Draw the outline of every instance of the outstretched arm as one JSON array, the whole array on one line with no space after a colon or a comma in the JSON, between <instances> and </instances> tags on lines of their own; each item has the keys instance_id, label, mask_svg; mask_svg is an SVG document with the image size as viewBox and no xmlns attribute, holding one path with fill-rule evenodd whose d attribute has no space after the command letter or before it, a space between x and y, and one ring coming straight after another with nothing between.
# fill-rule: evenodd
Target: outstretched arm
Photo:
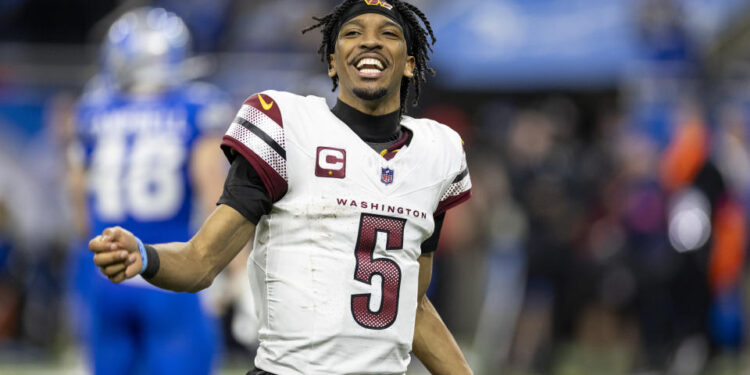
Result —
<instances>
[{"instance_id":1,"label":"outstretched arm","mask_svg":"<svg viewBox=\"0 0 750 375\"><path fill-rule=\"evenodd\" d=\"M445 374L473 374L452 335L427 297L426 292L431 279L433 257L431 252L420 256L419 261L420 265L418 293L418 303L416 316L414 338L412 348L413 352L432 374L440 375Z\"/></svg>"},{"instance_id":2,"label":"outstretched arm","mask_svg":"<svg viewBox=\"0 0 750 375\"><path fill-rule=\"evenodd\" d=\"M154 245L160 260L159 271L147 281L159 287L175 291L196 292L210 286L216 276L237 254L254 234L255 226L237 211L227 205L220 205L207 219L195 236L187 242L178 242ZM115 227L104 229L103 233L90 241L89 248L94 254L94 262L112 282L119 283L138 274L143 265L135 236L124 228Z\"/></svg>"}]
</instances>

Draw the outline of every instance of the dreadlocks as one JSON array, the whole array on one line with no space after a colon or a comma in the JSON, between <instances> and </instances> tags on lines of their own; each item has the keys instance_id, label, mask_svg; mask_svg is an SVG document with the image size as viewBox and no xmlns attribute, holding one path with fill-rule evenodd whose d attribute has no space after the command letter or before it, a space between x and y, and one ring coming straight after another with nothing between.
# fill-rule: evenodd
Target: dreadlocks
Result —
<instances>
[{"instance_id":1,"label":"dreadlocks","mask_svg":"<svg viewBox=\"0 0 750 375\"><path fill-rule=\"evenodd\" d=\"M406 103L409 92L410 80L415 90L415 97L412 105L417 106L420 94L421 84L426 81L426 74L435 75L435 71L427 65L432 48L436 40L430 23L422 11L413 5L399 0L387 0L401 14L412 34L411 42L407 49L415 59L415 68L413 81L406 77L402 78L400 93L401 107L401 114L406 113ZM345 0L340 4L329 14L320 18L312 17L318 23L303 30L303 34L319 27L323 36L321 44L318 50L321 60L330 63L330 55L334 53L337 35L339 22L348 9L362 0ZM334 92L338 86L338 76L332 77L333 87ZM428 35L433 43L428 43ZM420 20L424 25L424 29L420 24ZM404 30L406 34L409 30Z\"/></svg>"}]
</instances>

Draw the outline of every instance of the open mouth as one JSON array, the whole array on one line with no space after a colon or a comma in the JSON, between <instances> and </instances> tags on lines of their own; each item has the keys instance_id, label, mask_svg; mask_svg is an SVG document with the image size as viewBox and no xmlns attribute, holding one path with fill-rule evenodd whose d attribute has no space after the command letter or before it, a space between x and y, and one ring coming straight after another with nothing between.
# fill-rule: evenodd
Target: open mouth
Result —
<instances>
[{"instance_id":1,"label":"open mouth","mask_svg":"<svg viewBox=\"0 0 750 375\"><path fill-rule=\"evenodd\" d=\"M366 78L375 78L380 77L385 69L386 64L382 61L377 58L371 57L364 57L356 61L354 65L360 76Z\"/></svg>"}]
</instances>

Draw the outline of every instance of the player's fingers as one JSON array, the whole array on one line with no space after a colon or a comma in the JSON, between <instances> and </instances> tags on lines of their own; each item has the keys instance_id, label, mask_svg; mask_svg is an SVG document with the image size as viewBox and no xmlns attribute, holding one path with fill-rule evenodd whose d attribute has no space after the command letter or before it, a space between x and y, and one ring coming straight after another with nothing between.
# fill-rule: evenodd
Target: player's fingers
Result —
<instances>
[{"instance_id":1,"label":"player's fingers","mask_svg":"<svg viewBox=\"0 0 750 375\"><path fill-rule=\"evenodd\" d=\"M114 276L123 271L126 266L124 264L120 266L120 267L116 264L105 267L99 267L101 273L106 276L110 277ZM118 269L119 268L119 272Z\"/></svg>"},{"instance_id":2,"label":"player's fingers","mask_svg":"<svg viewBox=\"0 0 750 375\"><path fill-rule=\"evenodd\" d=\"M109 251L110 249L110 243L103 241L102 237L103 236L99 235L90 240L89 245L89 250L96 253L104 251Z\"/></svg>"},{"instance_id":3,"label":"player's fingers","mask_svg":"<svg viewBox=\"0 0 750 375\"><path fill-rule=\"evenodd\" d=\"M105 275L115 275L123 271L127 268L127 264L123 262L121 263L115 263L111 265L104 267L100 267L102 271Z\"/></svg>"},{"instance_id":4,"label":"player's fingers","mask_svg":"<svg viewBox=\"0 0 750 375\"><path fill-rule=\"evenodd\" d=\"M114 283L120 283L126 279L125 274L124 272L121 272L115 275L109 276L108 275L109 280Z\"/></svg>"},{"instance_id":5,"label":"player's fingers","mask_svg":"<svg viewBox=\"0 0 750 375\"><path fill-rule=\"evenodd\" d=\"M89 250L94 253L111 252L117 250L123 250L123 246L116 242L107 242L99 240L97 241L92 240L89 244Z\"/></svg>"},{"instance_id":6,"label":"player's fingers","mask_svg":"<svg viewBox=\"0 0 750 375\"><path fill-rule=\"evenodd\" d=\"M125 263L126 261L128 252L123 250L119 251L101 252L94 255L93 260L96 265L100 267L106 267L112 265L116 263Z\"/></svg>"},{"instance_id":7,"label":"player's fingers","mask_svg":"<svg viewBox=\"0 0 750 375\"><path fill-rule=\"evenodd\" d=\"M127 266L127 267L124 273L126 278L131 278L137 275L140 271L142 267L142 264L138 261L136 261Z\"/></svg>"},{"instance_id":8,"label":"player's fingers","mask_svg":"<svg viewBox=\"0 0 750 375\"><path fill-rule=\"evenodd\" d=\"M107 241L112 244L112 249L116 249L114 248L117 247L131 251L137 251L137 245L135 236L130 232L125 229L118 226L119 227L115 227L107 228L103 233L103 238Z\"/></svg>"},{"instance_id":9,"label":"player's fingers","mask_svg":"<svg viewBox=\"0 0 750 375\"><path fill-rule=\"evenodd\" d=\"M113 227L110 227L105 229L102 233L103 242L104 241L115 241L121 236L123 231L121 227L117 226Z\"/></svg>"}]
</instances>

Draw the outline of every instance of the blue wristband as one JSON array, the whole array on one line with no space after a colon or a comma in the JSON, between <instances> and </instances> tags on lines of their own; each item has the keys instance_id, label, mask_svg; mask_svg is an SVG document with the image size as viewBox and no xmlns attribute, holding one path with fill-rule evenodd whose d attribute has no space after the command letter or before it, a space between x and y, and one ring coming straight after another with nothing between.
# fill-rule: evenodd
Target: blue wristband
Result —
<instances>
[{"instance_id":1,"label":"blue wristband","mask_svg":"<svg viewBox=\"0 0 750 375\"><path fill-rule=\"evenodd\" d=\"M143 243L140 239L136 237L136 239L141 257L142 259L142 267L140 271L139 270L139 274L141 274L146 270L148 262L148 259L145 247Z\"/></svg>"}]
</instances>

